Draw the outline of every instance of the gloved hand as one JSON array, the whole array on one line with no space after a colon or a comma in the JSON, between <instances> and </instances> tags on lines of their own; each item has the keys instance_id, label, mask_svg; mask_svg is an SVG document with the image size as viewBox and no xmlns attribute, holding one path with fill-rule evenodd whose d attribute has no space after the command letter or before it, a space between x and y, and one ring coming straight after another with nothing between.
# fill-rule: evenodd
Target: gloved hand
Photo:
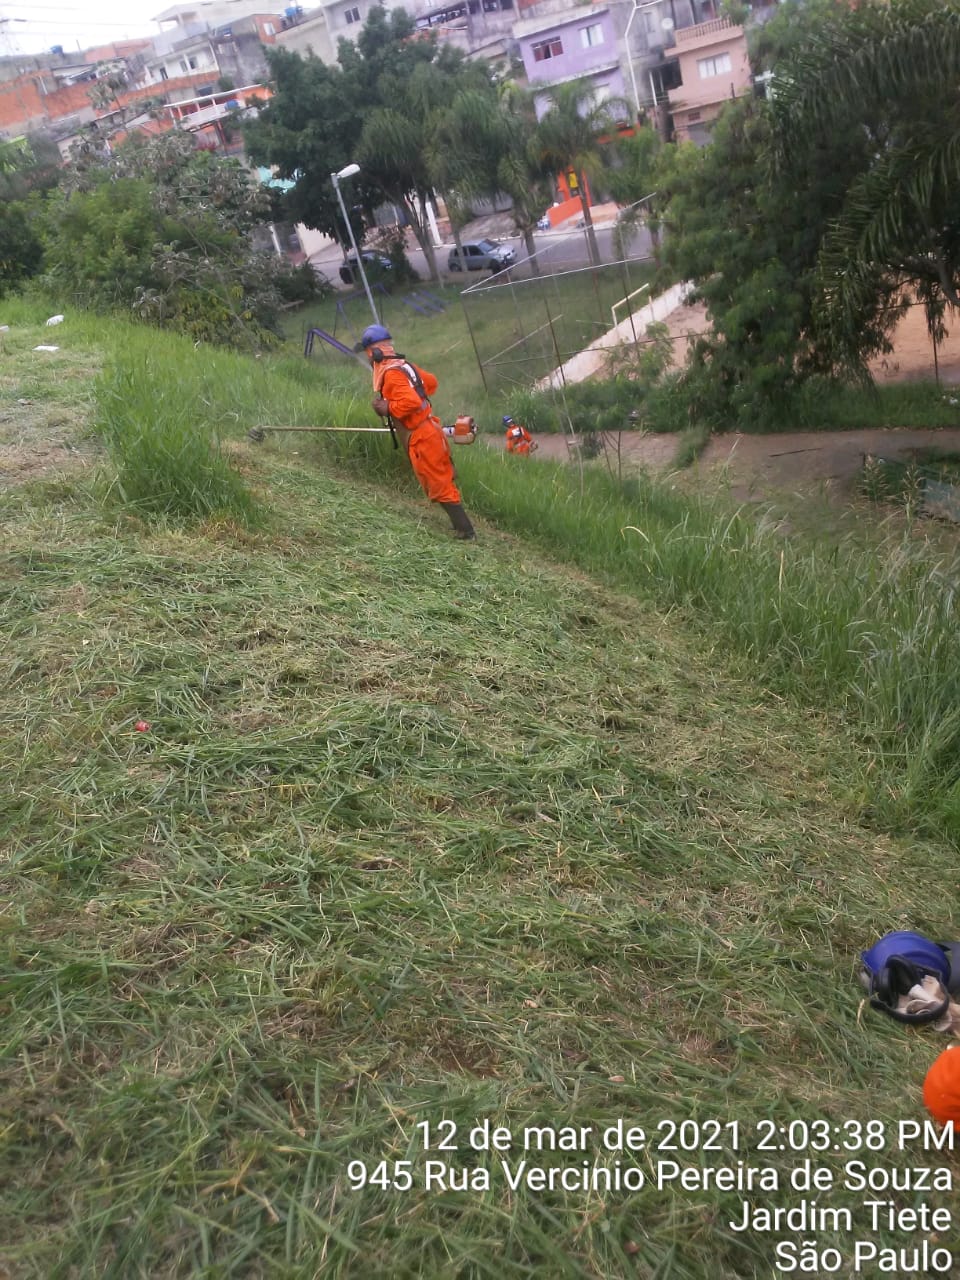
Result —
<instances>
[{"instance_id":1,"label":"gloved hand","mask_svg":"<svg viewBox=\"0 0 960 1280\"><path fill-rule=\"evenodd\" d=\"M372 402L372 407L375 413L382 417L389 416L390 411L388 402L384 397L380 396L374 398Z\"/></svg>"}]
</instances>

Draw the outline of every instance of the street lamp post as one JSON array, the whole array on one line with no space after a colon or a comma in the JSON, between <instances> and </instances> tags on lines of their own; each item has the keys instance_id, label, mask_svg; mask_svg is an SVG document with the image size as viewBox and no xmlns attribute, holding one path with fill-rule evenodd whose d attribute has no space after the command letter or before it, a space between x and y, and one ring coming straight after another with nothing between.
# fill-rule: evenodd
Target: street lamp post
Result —
<instances>
[{"instance_id":1,"label":"street lamp post","mask_svg":"<svg viewBox=\"0 0 960 1280\"><path fill-rule=\"evenodd\" d=\"M346 209L339 184L339 180L351 177L360 172L360 165L353 163L330 175L339 202L343 217L356 258L357 265L363 282L364 288L374 320L378 324L380 319L375 306L361 256Z\"/></svg>"}]
</instances>

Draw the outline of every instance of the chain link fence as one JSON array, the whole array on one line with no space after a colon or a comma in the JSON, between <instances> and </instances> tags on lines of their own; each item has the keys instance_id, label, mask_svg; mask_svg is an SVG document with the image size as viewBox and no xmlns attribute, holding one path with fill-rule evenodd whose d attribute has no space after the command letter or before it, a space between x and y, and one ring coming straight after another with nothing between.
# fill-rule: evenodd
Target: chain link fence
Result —
<instances>
[{"instance_id":1,"label":"chain link fence","mask_svg":"<svg viewBox=\"0 0 960 1280\"><path fill-rule=\"evenodd\" d=\"M652 258L627 258L598 265L583 265L584 247L578 233L553 242L508 269L466 288L460 296L485 389L492 395L506 395L519 388L526 389L551 374L649 300L648 286L656 266ZM642 340L642 333L633 334L634 341Z\"/></svg>"}]
</instances>

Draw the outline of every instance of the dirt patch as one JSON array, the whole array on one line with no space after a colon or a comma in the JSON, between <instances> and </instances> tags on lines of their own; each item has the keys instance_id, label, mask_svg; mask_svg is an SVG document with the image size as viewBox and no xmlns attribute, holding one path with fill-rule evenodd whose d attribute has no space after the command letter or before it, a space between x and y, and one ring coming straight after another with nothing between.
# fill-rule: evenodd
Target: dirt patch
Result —
<instances>
[{"instance_id":1,"label":"dirt patch","mask_svg":"<svg viewBox=\"0 0 960 1280\"><path fill-rule=\"evenodd\" d=\"M826 497L849 495L868 454L894 460L910 461L917 450L931 447L954 451L960 450L960 429L870 429L837 433L803 432L769 436L735 435L713 438L697 465L705 471L724 468L732 496L739 501L761 501L769 490L798 490L817 486Z\"/></svg>"},{"instance_id":2,"label":"dirt patch","mask_svg":"<svg viewBox=\"0 0 960 1280\"><path fill-rule=\"evenodd\" d=\"M92 450L66 444L33 444L0 445L0 488L22 483L42 477L49 478L67 471L75 471L78 466L89 465L92 460Z\"/></svg>"},{"instance_id":3,"label":"dirt patch","mask_svg":"<svg viewBox=\"0 0 960 1280\"><path fill-rule=\"evenodd\" d=\"M927 330L922 307L913 305L893 333L893 354L871 362L871 372L878 383L888 383L923 380L934 381L938 375L941 383L946 386L960 385L960 315L949 312L946 319L951 331L935 351Z\"/></svg>"},{"instance_id":4,"label":"dirt patch","mask_svg":"<svg viewBox=\"0 0 960 1280\"><path fill-rule=\"evenodd\" d=\"M866 453L890 459L911 460L916 450L931 447L960 452L960 428L956 429L872 429L844 432L809 432L760 435L733 433L712 438L692 474L722 471L732 496L738 501L761 500L767 491L803 488L814 484L827 494L847 495L862 467ZM678 447L678 436L669 433L623 434L618 442L615 436L608 437L606 458L616 466L618 447L621 461L660 470L672 470ZM576 460L579 446L561 435L537 435L537 459Z\"/></svg>"},{"instance_id":5,"label":"dirt patch","mask_svg":"<svg viewBox=\"0 0 960 1280\"><path fill-rule=\"evenodd\" d=\"M693 474L722 473L732 496L737 501L761 501L770 491L816 487L828 497L848 495L868 453L892 459L911 460L915 450L930 447L960 451L960 429L869 429L841 432L794 432L770 435L729 434L712 438ZM935 354L920 307L912 307L892 334L894 353L871 363L871 373L879 384L922 380L933 381L938 373L944 388L960 385L960 316ZM616 465L618 449L623 462L633 462L658 470L671 470L676 456L679 438L672 434L625 435L607 439L607 457ZM704 306L680 306L665 320L675 345L675 363L683 363L690 340L710 328ZM578 444L560 435L537 435L538 458L568 460L578 457Z\"/></svg>"},{"instance_id":6,"label":"dirt patch","mask_svg":"<svg viewBox=\"0 0 960 1280\"><path fill-rule=\"evenodd\" d=\"M0 376L0 489L39 479L52 479L91 465L102 456L102 449L89 433L93 402L91 387L100 362L99 353L43 353L39 355L21 349L19 363L11 366L13 372ZM32 340L32 336L21 337L21 345Z\"/></svg>"},{"instance_id":7,"label":"dirt patch","mask_svg":"<svg viewBox=\"0 0 960 1280\"><path fill-rule=\"evenodd\" d=\"M927 330L922 306L913 305L895 329L891 337L894 352L869 363L870 372L877 383L882 384L922 380L935 382L937 375L944 386L960 385L960 315L948 313L947 322L951 329L944 340L935 350ZM686 353L686 346L690 339L706 331L709 327L705 306L699 304L679 307L668 316L665 322L675 343L675 351L681 363Z\"/></svg>"}]
</instances>

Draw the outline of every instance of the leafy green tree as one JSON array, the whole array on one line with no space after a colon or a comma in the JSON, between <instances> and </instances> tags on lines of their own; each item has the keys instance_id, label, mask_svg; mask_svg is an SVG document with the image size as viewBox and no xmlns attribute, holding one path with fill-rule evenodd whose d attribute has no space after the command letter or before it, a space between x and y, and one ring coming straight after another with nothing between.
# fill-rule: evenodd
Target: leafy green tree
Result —
<instances>
[{"instance_id":1,"label":"leafy green tree","mask_svg":"<svg viewBox=\"0 0 960 1280\"><path fill-rule=\"evenodd\" d=\"M44 197L56 183L60 156L56 146L39 136L0 144L0 296L18 287L42 268L43 247L39 229L39 218Z\"/></svg>"},{"instance_id":2,"label":"leafy green tree","mask_svg":"<svg viewBox=\"0 0 960 1280\"><path fill-rule=\"evenodd\" d=\"M448 46L438 47L434 36L415 33L412 19L400 8L387 13L378 7L372 10L354 45L342 39L335 68L282 50L270 51L269 58L275 93L257 120L245 128L247 151L256 162L276 166L279 176L296 180L286 202L291 215L344 241L342 218L329 175L356 161L362 166L351 187L370 222L375 208L386 201L399 208L416 235L435 277L437 272L426 208L434 189L436 172L430 164L430 142L435 123L458 93L488 83L487 69Z\"/></svg>"},{"instance_id":3,"label":"leafy green tree","mask_svg":"<svg viewBox=\"0 0 960 1280\"><path fill-rule=\"evenodd\" d=\"M766 21L748 26L747 33L751 66L755 73L774 72L773 89L775 94L777 69L785 61L804 48L817 41L823 29L831 24L838 15L850 10L849 0L782 0Z\"/></svg>"},{"instance_id":4,"label":"leafy green tree","mask_svg":"<svg viewBox=\"0 0 960 1280\"><path fill-rule=\"evenodd\" d=\"M49 212L46 262L47 278L54 295L79 305L105 309L129 305L138 287L159 287L161 280L153 268L153 245L176 237L177 229L173 223L157 216L149 183L143 179L123 178L101 183L87 192L64 193Z\"/></svg>"},{"instance_id":5,"label":"leafy green tree","mask_svg":"<svg viewBox=\"0 0 960 1280\"><path fill-rule=\"evenodd\" d=\"M497 167L497 187L511 197L514 223L522 235L535 272L540 273L533 234L537 222L545 207L551 203L556 189L556 171L550 151L541 145L536 114L536 94L512 81L506 81L500 85L498 97L500 146Z\"/></svg>"},{"instance_id":6,"label":"leafy green tree","mask_svg":"<svg viewBox=\"0 0 960 1280\"><path fill-rule=\"evenodd\" d=\"M438 115L430 141L428 162L437 184L448 196L453 192L455 205L466 215L471 198L504 194L511 198L514 223L524 239L533 270L539 272L533 233L537 219L554 190L555 172L535 144L536 120L533 94L510 81L494 87L490 82L478 88L459 91L445 111ZM454 234L459 247L458 228L454 220Z\"/></svg>"},{"instance_id":7,"label":"leafy green tree","mask_svg":"<svg viewBox=\"0 0 960 1280\"><path fill-rule=\"evenodd\" d=\"M470 90L460 93L450 102L433 113L425 156L428 172L435 188L443 193L455 243L462 259L461 227L472 216L471 201L495 189L501 140L492 86L489 92Z\"/></svg>"},{"instance_id":8,"label":"leafy green tree","mask_svg":"<svg viewBox=\"0 0 960 1280\"><path fill-rule=\"evenodd\" d=\"M346 75L361 75L361 60L367 59L366 71L376 69L374 92L383 103L366 112L359 147L359 162L377 184L387 200L402 209L424 253L432 279L440 279L427 216L427 203L432 199L437 171L432 162L431 137L449 110L447 105L474 82L473 95L480 93L487 80L478 64L465 67L460 53L448 47L423 49L416 41L393 50L397 61L378 67L391 50L385 34L368 22L357 48L341 45L341 59ZM409 55L423 52L432 56L413 59Z\"/></svg>"},{"instance_id":9,"label":"leafy green tree","mask_svg":"<svg viewBox=\"0 0 960 1280\"><path fill-rule=\"evenodd\" d=\"M19 139L12 142L0 142L0 173L8 173L19 167L29 149L25 139Z\"/></svg>"},{"instance_id":10,"label":"leafy green tree","mask_svg":"<svg viewBox=\"0 0 960 1280\"><path fill-rule=\"evenodd\" d=\"M549 92L551 104L539 122L536 137L541 160L556 172L572 170L576 176L591 260L599 265L600 257L591 215L585 177L597 183L605 166L600 137L615 134L617 115L616 105L611 100L598 103L594 100L592 87L585 79L555 85Z\"/></svg>"},{"instance_id":11,"label":"leafy green tree","mask_svg":"<svg viewBox=\"0 0 960 1280\"><path fill-rule=\"evenodd\" d=\"M296 182L284 198L285 213L292 221L301 221L347 243L337 199L329 175L356 161L363 124L363 101L357 86L347 80L340 67L330 66L313 57L303 57L277 46L267 50L274 92L268 104L260 109L259 117L244 126L246 154L256 163L275 167L279 177ZM375 206L380 194L365 172L353 179L353 190L367 208Z\"/></svg>"},{"instance_id":12,"label":"leafy green tree","mask_svg":"<svg viewBox=\"0 0 960 1280\"><path fill-rule=\"evenodd\" d=\"M276 327L286 284L302 289L302 273L288 281L293 271L272 256L253 252L248 235L263 218L268 205L266 194L238 162L194 149L189 138L170 134L150 141L139 140L96 163L90 154L72 167L47 216L47 281L59 296L96 309L129 308L145 320L179 329L199 340L254 347L265 344Z\"/></svg>"},{"instance_id":13,"label":"leafy green tree","mask_svg":"<svg viewBox=\"0 0 960 1280\"><path fill-rule=\"evenodd\" d=\"M22 282L38 273L43 262L43 249L42 242L36 231L36 217L33 209L24 202L10 201L0 201L0 297L16 289Z\"/></svg>"},{"instance_id":14,"label":"leafy green tree","mask_svg":"<svg viewBox=\"0 0 960 1280\"><path fill-rule=\"evenodd\" d=\"M825 229L818 262L816 315L820 339L840 365L862 371L868 356L888 348L887 333L913 294L923 303L932 335L942 335L946 307L960 307L960 98L960 4L955 0L891 0L890 4L870 3L839 12L814 41L797 49L778 75L774 106L778 128L778 170L786 181L792 181L797 149L808 150L837 135L856 140L863 162L845 190L839 209Z\"/></svg>"},{"instance_id":15,"label":"leafy green tree","mask_svg":"<svg viewBox=\"0 0 960 1280\"><path fill-rule=\"evenodd\" d=\"M688 143L675 148L673 167L661 187L666 197L664 259L674 278L690 280L710 313L713 331L696 342L686 379L694 414L721 426L775 426L779 409L801 380L815 372L829 372L833 362L818 341L813 312L820 245L828 223L839 208L851 178L864 163L865 138L856 134L825 137L793 155L789 178L773 169L775 138L769 105L748 97L729 104L716 123L710 145L700 149Z\"/></svg>"},{"instance_id":16,"label":"leafy green tree","mask_svg":"<svg viewBox=\"0 0 960 1280\"><path fill-rule=\"evenodd\" d=\"M633 135L619 139L617 146L617 164L606 173L606 184L611 195L624 209L618 221L616 234L619 251L624 257L627 244L638 225L643 222L650 230L655 259L660 262L660 229L669 183L669 175L676 147L663 141L658 131L649 125L638 127Z\"/></svg>"},{"instance_id":17,"label":"leafy green tree","mask_svg":"<svg viewBox=\"0 0 960 1280\"><path fill-rule=\"evenodd\" d=\"M46 192L57 185L60 174L61 156L56 144L42 134L36 133L6 143L0 141L0 200L24 200L33 192Z\"/></svg>"}]
</instances>

